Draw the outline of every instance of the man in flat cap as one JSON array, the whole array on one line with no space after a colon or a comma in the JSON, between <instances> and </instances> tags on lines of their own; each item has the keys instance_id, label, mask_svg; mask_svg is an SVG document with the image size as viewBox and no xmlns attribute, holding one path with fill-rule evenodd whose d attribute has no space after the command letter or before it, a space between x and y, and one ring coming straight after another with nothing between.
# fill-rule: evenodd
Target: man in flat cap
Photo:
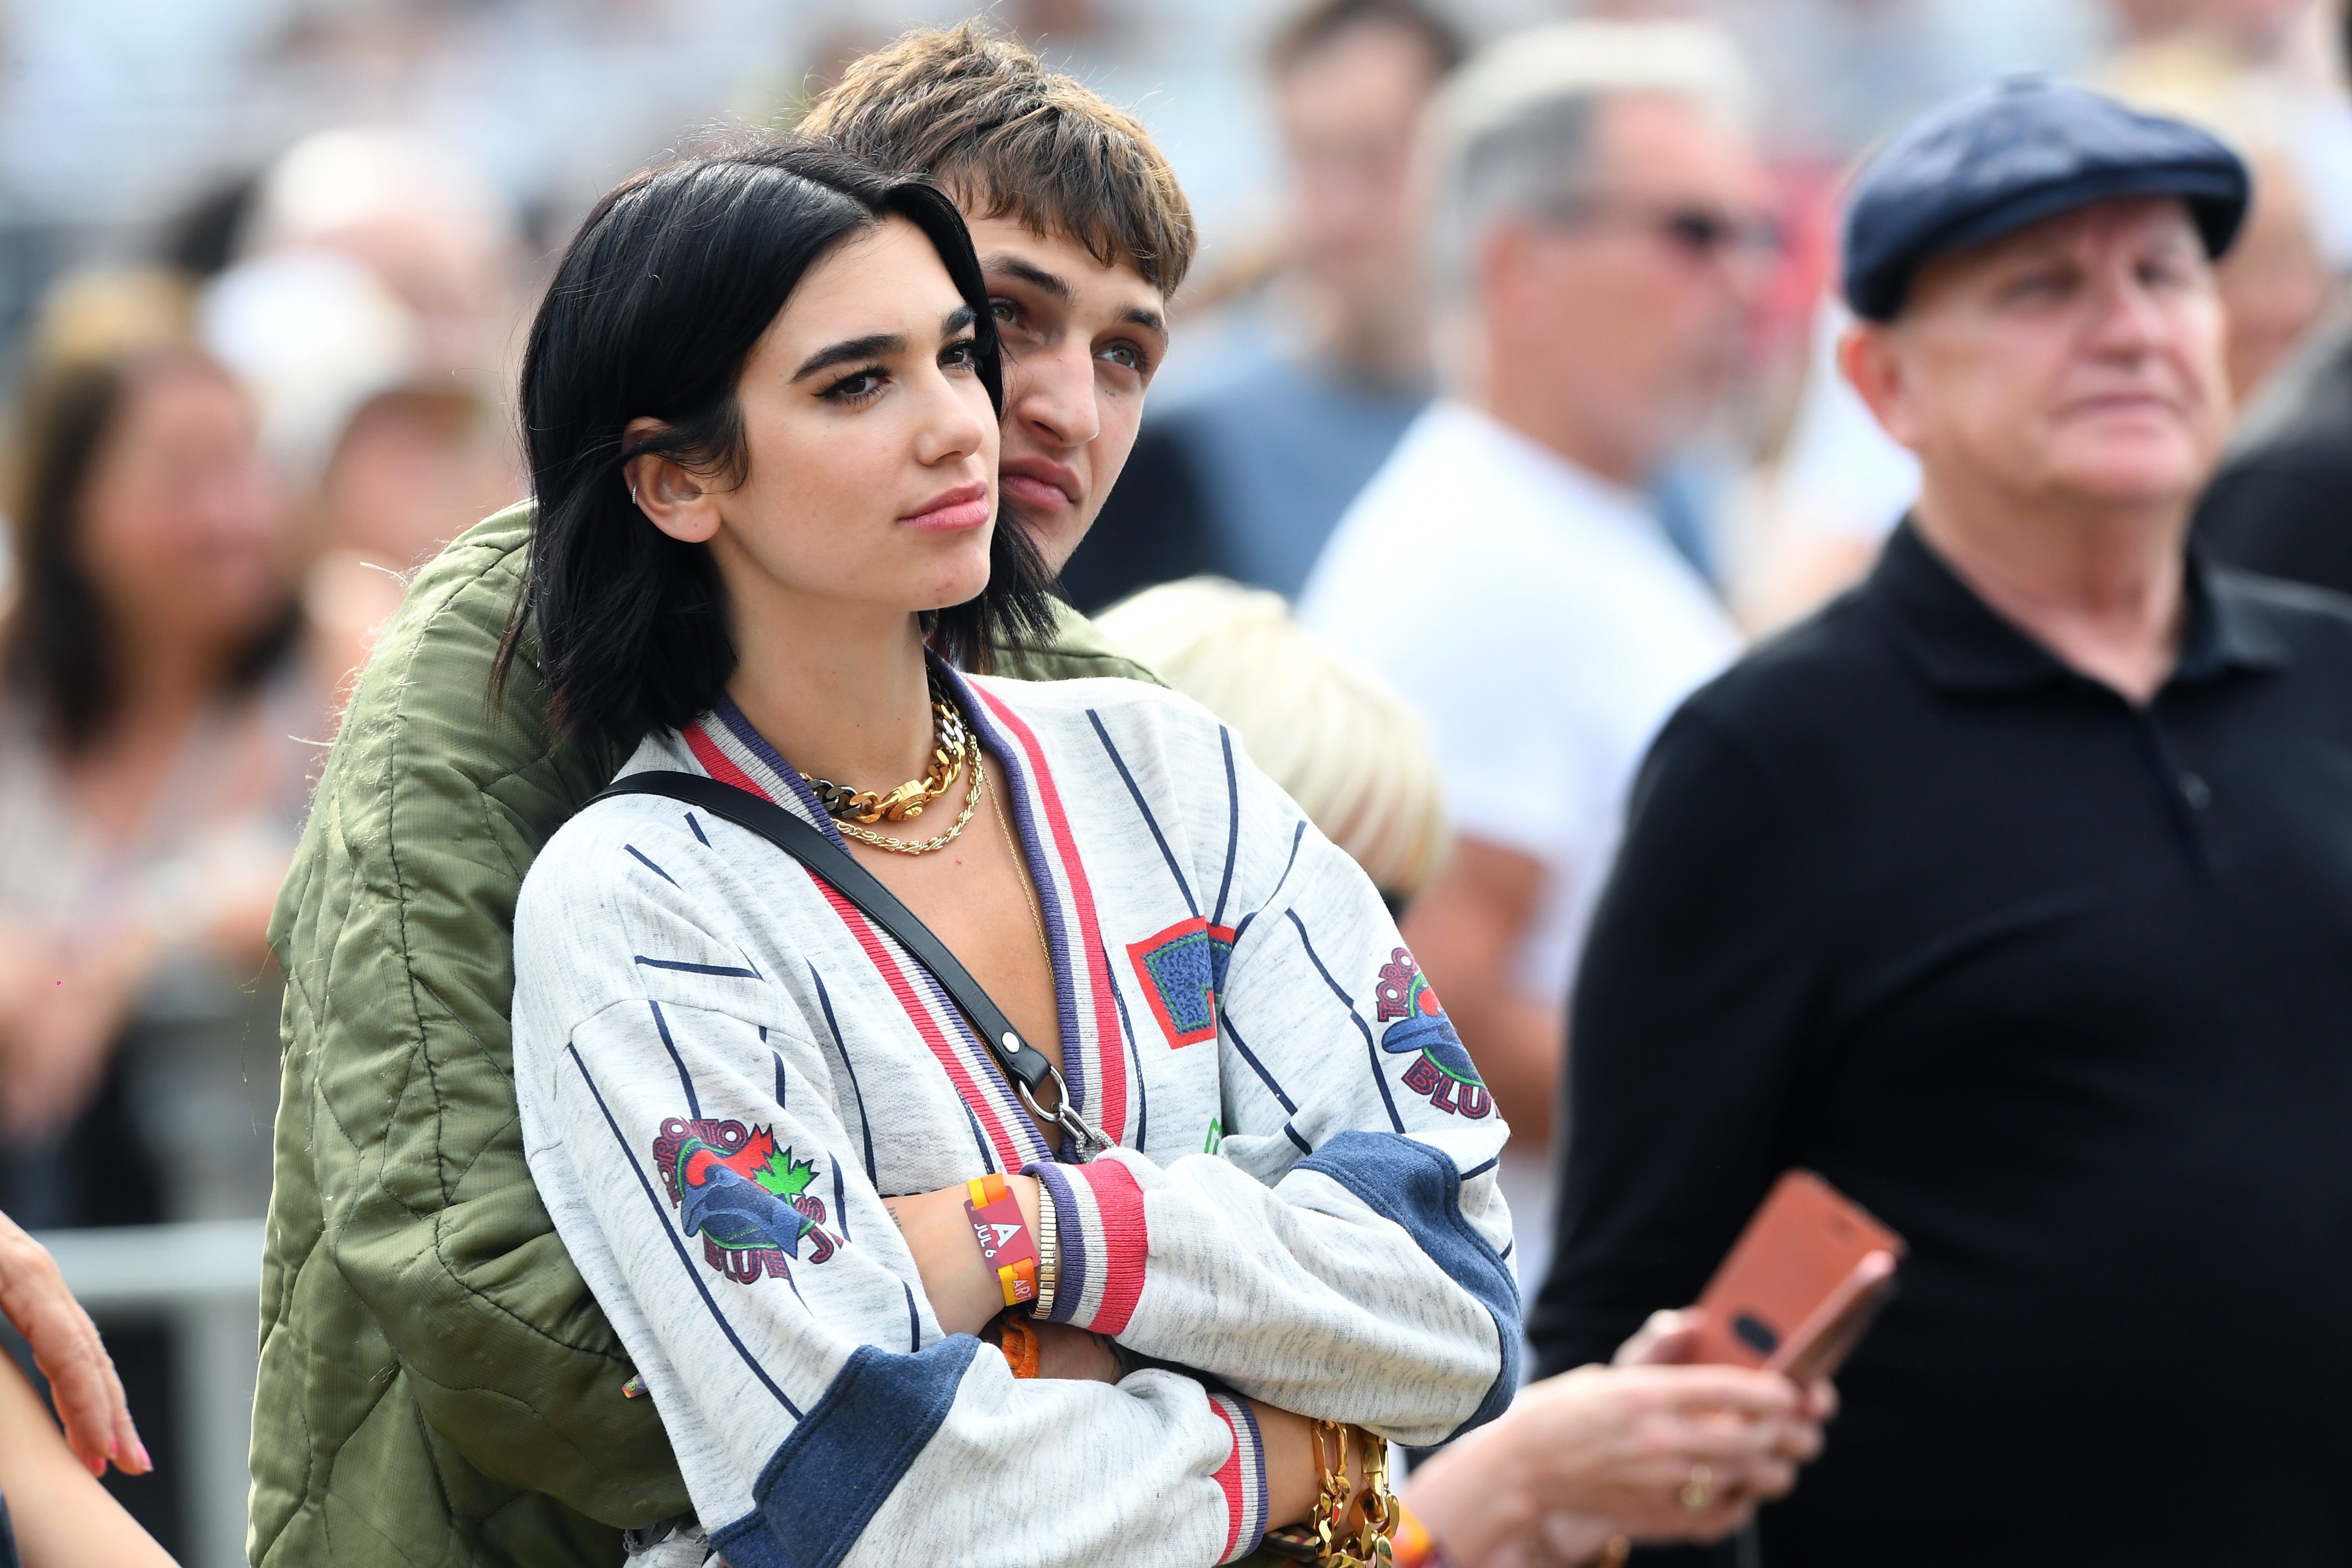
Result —
<instances>
[{"instance_id":1,"label":"man in flat cap","mask_svg":"<svg viewBox=\"0 0 2352 1568\"><path fill-rule=\"evenodd\" d=\"M2336 1563L2352 1558L2352 605L2214 565L2185 543L2188 514L2230 420L2211 261L2231 241L2248 197L2243 165L2203 133L2049 81L2011 81L1945 107L1885 145L1858 176L1847 209L1845 371L1886 430L1921 459L1922 495L1866 583L1693 696L1663 731L1636 787L1623 850L1592 930L1572 1017L1569 1145L1554 1265L1529 1324L1541 1373L1603 1357L1653 1307L1693 1300L1776 1176L1811 1168L1908 1239L1901 1291L1846 1366L1839 1431L1801 1489L1761 1517L1761 1560L1774 1568Z\"/></svg>"}]
</instances>

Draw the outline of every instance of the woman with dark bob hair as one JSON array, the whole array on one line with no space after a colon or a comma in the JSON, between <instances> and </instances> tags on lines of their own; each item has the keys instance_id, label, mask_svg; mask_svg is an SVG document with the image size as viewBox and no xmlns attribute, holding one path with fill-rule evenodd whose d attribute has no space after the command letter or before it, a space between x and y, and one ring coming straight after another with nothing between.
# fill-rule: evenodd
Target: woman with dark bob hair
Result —
<instances>
[{"instance_id":1,"label":"woman with dark bob hair","mask_svg":"<svg viewBox=\"0 0 2352 1568\"><path fill-rule=\"evenodd\" d=\"M1328 1526L1329 1562L1366 1558L1387 1506L1379 1438L1431 1445L1495 1415L1515 1390L1521 1326L1494 1163L1507 1129L1371 885L1191 701L1135 681L1030 683L987 675L988 648L1045 626L1043 575L1020 528L1002 526L997 483L1000 359L989 302L962 220L940 192L806 142L683 162L627 182L590 214L533 324L521 389L539 512L529 586L506 652L540 660L568 732L636 745L618 784L551 840L526 879L516 920L515 1080L533 1178L667 1426L709 1545L732 1563L1213 1563L1250 1554L1272 1526ZM820 878L793 856L846 852L953 955L927 966L839 870ZM818 849L744 825L778 807ZM956 960L986 997L950 1001Z\"/></svg>"}]
</instances>

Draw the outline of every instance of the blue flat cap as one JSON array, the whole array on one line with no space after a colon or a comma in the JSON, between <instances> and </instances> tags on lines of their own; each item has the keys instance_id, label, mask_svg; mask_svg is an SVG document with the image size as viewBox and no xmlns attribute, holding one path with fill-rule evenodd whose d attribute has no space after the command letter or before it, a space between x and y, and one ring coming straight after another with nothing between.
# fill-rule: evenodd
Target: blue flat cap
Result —
<instances>
[{"instance_id":1,"label":"blue flat cap","mask_svg":"<svg viewBox=\"0 0 2352 1568\"><path fill-rule=\"evenodd\" d=\"M2102 201L2130 196L2178 196L2187 204L2210 255L2219 257L2235 237L2248 205L2251 180L2243 162L2215 136L2183 122L2136 110L2086 89L2042 78L2013 78L1957 98L1915 121L1871 157L1850 189L1843 228L1843 289L1852 310L1865 320L1888 321L1899 313L1917 267L1935 256L1990 241L2057 214Z\"/></svg>"}]
</instances>

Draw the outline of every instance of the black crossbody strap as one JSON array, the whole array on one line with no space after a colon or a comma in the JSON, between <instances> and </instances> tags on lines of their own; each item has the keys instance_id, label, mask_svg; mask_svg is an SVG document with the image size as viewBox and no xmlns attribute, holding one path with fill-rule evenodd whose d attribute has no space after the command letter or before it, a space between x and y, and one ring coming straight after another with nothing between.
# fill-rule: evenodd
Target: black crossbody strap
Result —
<instances>
[{"instance_id":1,"label":"black crossbody strap","mask_svg":"<svg viewBox=\"0 0 2352 1568\"><path fill-rule=\"evenodd\" d=\"M954 954L879 879L815 826L756 794L704 775L677 771L646 771L620 777L588 803L630 795L664 796L699 807L768 839L832 887L895 939L940 982L969 1018L1013 1083L1020 1099L1034 1116L1061 1126L1086 1159L1110 1142L1070 1107L1067 1088L1053 1063L1022 1038L1003 1012ZM1039 1091L1050 1080L1057 1093L1051 1110L1039 1105Z\"/></svg>"}]
</instances>

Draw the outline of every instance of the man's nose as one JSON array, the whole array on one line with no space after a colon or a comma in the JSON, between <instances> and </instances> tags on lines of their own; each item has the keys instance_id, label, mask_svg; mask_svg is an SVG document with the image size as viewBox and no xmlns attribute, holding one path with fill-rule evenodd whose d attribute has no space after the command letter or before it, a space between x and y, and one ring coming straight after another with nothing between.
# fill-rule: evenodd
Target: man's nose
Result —
<instances>
[{"instance_id":1,"label":"man's nose","mask_svg":"<svg viewBox=\"0 0 2352 1568\"><path fill-rule=\"evenodd\" d=\"M2154 290L2131 269L2118 269L2103 276L2092 297L2093 318L2087 335L2091 342L2107 353L2138 354L2161 343L2168 332L2168 318Z\"/></svg>"},{"instance_id":2,"label":"man's nose","mask_svg":"<svg viewBox=\"0 0 2352 1568\"><path fill-rule=\"evenodd\" d=\"M1012 395L1007 404L1014 417L1049 445L1063 447L1083 447L1099 433L1099 417L1095 397L1092 355L1088 344L1075 342L1024 354L1008 366Z\"/></svg>"}]
</instances>

